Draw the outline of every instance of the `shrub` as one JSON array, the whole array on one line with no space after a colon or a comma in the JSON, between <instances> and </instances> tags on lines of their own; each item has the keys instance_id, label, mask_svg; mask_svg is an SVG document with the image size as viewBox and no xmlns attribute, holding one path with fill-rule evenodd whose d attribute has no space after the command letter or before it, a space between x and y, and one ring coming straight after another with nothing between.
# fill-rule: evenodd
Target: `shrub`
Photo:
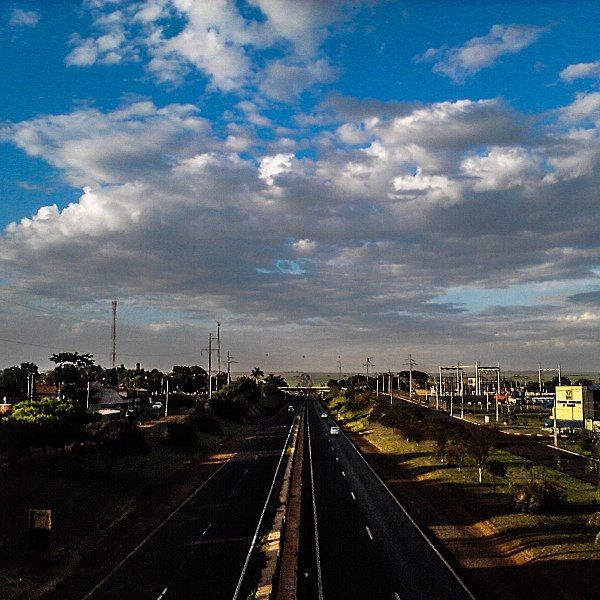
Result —
<instances>
[{"instance_id":1,"label":"shrub","mask_svg":"<svg viewBox=\"0 0 600 600\"><path fill-rule=\"evenodd\" d=\"M191 447L197 444L198 438L195 430L190 424L179 422L169 422L166 427L163 436L166 442L174 446Z\"/></svg>"},{"instance_id":2,"label":"shrub","mask_svg":"<svg viewBox=\"0 0 600 600\"><path fill-rule=\"evenodd\" d=\"M516 483L511 486L513 506L522 512L527 513L548 513L557 512L565 506L566 502L566 491L564 487L556 482L542 477L537 479L532 478L523 483Z\"/></svg>"},{"instance_id":3,"label":"shrub","mask_svg":"<svg viewBox=\"0 0 600 600\"><path fill-rule=\"evenodd\" d=\"M221 426L214 416L205 412L195 412L187 417L186 422L188 424L196 431L211 434L220 433L222 430Z\"/></svg>"}]
</instances>

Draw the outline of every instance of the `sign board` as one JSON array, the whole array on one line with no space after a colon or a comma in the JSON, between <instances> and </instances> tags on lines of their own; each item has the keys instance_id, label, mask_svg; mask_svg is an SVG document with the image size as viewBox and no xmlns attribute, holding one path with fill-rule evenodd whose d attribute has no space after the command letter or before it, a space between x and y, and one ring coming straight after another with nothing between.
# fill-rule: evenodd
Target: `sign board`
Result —
<instances>
[{"instance_id":1,"label":"sign board","mask_svg":"<svg viewBox=\"0 0 600 600\"><path fill-rule=\"evenodd\" d=\"M590 417L589 413L590 409L589 395L585 386L556 386L556 397L555 410L557 421L571 423L571 427L576 422L579 426L583 426L585 419Z\"/></svg>"},{"instance_id":2,"label":"sign board","mask_svg":"<svg viewBox=\"0 0 600 600\"><path fill-rule=\"evenodd\" d=\"M29 512L28 526L27 553L44 554L50 555L51 527L52 529L51 516L51 510L47 509L30 509Z\"/></svg>"}]
</instances>

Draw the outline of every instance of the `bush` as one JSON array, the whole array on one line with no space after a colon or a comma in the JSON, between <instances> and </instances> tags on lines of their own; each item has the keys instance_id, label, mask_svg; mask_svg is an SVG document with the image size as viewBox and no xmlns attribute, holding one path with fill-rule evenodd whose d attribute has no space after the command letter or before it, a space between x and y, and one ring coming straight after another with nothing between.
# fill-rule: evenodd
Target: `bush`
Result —
<instances>
[{"instance_id":1,"label":"bush","mask_svg":"<svg viewBox=\"0 0 600 600\"><path fill-rule=\"evenodd\" d=\"M195 412L187 417L186 421L195 431L210 434L221 433L222 429L218 421L211 415L205 412Z\"/></svg>"},{"instance_id":2,"label":"bush","mask_svg":"<svg viewBox=\"0 0 600 600\"><path fill-rule=\"evenodd\" d=\"M564 487L556 482L542 477L537 479L533 478L523 483L516 483L511 486L513 506L522 512L527 513L550 513L559 511L566 505L566 491Z\"/></svg>"},{"instance_id":3,"label":"bush","mask_svg":"<svg viewBox=\"0 0 600 600\"><path fill-rule=\"evenodd\" d=\"M166 442L174 446L189 447L196 446L198 439L195 429L189 424L180 422L169 422L166 427L163 436Z\"/></svg>"},{"instance_id":4,"label":"bush","mask_svg":"<svg viewBox=\"0 0 600 600\"><path fill-rule=\"evenodd\" d=\"M365 409L371 406L371 402L367 394L357 394L350 398L346 401L345 405L348 410L358 410Z\"/></svg>"}]
</instances>

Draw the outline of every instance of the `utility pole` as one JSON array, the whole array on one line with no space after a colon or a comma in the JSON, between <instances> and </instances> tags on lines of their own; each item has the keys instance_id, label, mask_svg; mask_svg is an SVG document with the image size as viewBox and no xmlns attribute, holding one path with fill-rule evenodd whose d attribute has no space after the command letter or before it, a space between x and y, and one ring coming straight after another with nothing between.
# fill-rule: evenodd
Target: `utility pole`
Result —
<instances>
[{"instance_id":1,"label":"utility pole","mask_svg":"<svg viewBox=\"0 0 600 600\"><path fill-rule=\"evenodd\" d=\"M338 370L339 380L343 379L342 378L342 366L341 357L342 356L338 355Z\"/></svg>"},{"instance_id":2,"label":"utility pole","mask_svg":"<svg viewBox=\"0 0 600 600\"><path fill-rule=\"evenodd\" d=\"M227 353L227 384L231 383L231 364L237 363L238 362L233 359L236 358L231 356L229 350Z\"/></svg>"},{"instance_id":3,"label":"utility pole","mask_svg":"<svg viewBox=\"0 0 600 600\"><path fill-rule=\"evenodd\" d=\"M408 362L404 363L404 365L408 365L409 367L409 396L412 400L413 389L412 376L413 369L413 366L415 366L419 363L416 363L412 358L412 354L409 354L408 358Z\"/></svg>"},{"instance_id":4,"label":"utility pole","mask_svg":"<svg viewBox=\"0 0 600 600\"><path fill-rule=\"evenodd\" d=\"M209 336L208 359L208 368L209 400L212 396L212 338L213 334L209 332Z\"/></svg>"},{"instance_id":5,"label":"utility pole","mask_svg":"<svg viewBox=\"0 0 600 600\"><path fill-rule=\"evenodd\" d=\"M212 352L216 349L213 349L212 344L214 335L211 331L209 334L209 344L207 349L201 349L201 356L204 352L208 352L208 395L209 399L212 398L212 390L213 392L212 383Z\"/></svg>"},{"instance_id":6,"label":"utility pole","mask_svg":"<svg viewBox=\"0 0 600 600\"><path fill-rule=\"evenodd\" d=\"M221 371L221 344L220 331L221 323L217 321L217 353L218 373L222 372Z\"/></svg>"},{"instance_id":7,"label":"utility pole","mask_svg":"<svg viewBox=\"0 0 600 600\"><path fill-rule=\"evenodd\" d=\"M112 340L111 363L111 368L114 369L116 368L116 321L117 305L117 301L115 298L112 302Z\"/></svg>"},{"instance_id":8,"label":"utility pole","mask_svg":"<svg viewBox=\"0 0 600 600\"><path fill-rule=\"evenodd\" d=\"M166 385L165 402L165 417L169 416L168 415L168 411L169 393L169 380L167 377L166 381Z\"/></svg>"}]
</instances>

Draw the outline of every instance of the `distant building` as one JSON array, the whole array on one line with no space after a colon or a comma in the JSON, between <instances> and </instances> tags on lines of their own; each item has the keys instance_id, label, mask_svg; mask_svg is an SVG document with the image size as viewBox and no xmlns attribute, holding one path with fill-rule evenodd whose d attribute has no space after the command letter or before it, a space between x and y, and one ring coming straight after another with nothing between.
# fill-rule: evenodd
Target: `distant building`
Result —
<instances>
[{"instance_id":1,"label":"distant building","mask_svg":"<svg viewBox=\"0 0 600 600\"><path fill-rule=\"evenodd\" d=\"M58 390L58 386L50 384L40 384L36 383L34 387L34 396L37 401L43 398L58 398L59 391Z\"/></svg>"}]
</instances>

